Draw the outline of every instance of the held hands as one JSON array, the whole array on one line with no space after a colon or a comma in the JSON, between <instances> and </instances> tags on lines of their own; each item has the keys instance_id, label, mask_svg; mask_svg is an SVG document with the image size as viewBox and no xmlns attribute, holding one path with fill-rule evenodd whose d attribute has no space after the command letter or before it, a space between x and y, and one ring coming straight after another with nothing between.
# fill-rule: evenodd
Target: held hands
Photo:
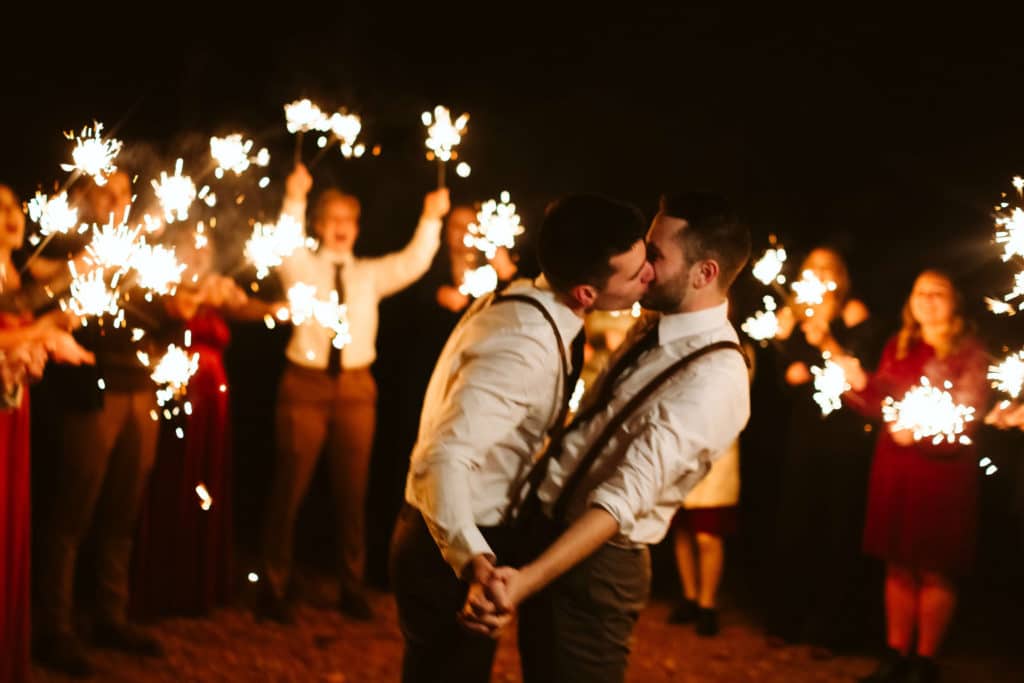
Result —
<instances>
[{"instance_id":1,"label":"held hands","mask_svg":"<svg viewBox=\"0 0 1024 683\"><path fill-rule=\"evenodd\" d=\"M422 215L423 219L432 220L441 220L450 211L450 203L449 192L447 188L441 188L428 193L424 199Z\"/></svg>"},{"instance_id":2,"label":"held hands","mask_svg":"<svg viewBox=\"0 0 1024 683\"><path fill-rule=\"evenodd\" d=\"M520 571L510 567L495 567L484 556L477 556L473 562L472 579L464 607L458 616L460 623L470 631L493 638L498 638L513 618L517 604L526 597Z\"/></svg>"}]
</instances>

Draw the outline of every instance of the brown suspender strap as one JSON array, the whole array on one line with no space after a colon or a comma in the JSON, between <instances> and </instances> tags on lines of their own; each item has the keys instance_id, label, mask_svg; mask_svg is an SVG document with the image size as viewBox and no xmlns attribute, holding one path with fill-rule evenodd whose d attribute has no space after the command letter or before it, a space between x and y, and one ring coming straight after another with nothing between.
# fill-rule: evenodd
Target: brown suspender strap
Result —
<instances>
[{"instance_id":1,"label":"brown suspender strap","mask_svg":"<svg viewBox=\"0 0 1024 683\"><path fill-rule=\"evenodd\" d=\"M651 395L674 375L698 358L715 351L729 349L737 351L743 358L745 363L750 363L740 344L729 341L718 341L701 348L680 359L662 371L634 395L609 421L581 458L578 465L566 481L552 508L552 517L556 522L564 519L567 506L602 452L611 439L625 422Z\"/></svg>"}]
</instances>

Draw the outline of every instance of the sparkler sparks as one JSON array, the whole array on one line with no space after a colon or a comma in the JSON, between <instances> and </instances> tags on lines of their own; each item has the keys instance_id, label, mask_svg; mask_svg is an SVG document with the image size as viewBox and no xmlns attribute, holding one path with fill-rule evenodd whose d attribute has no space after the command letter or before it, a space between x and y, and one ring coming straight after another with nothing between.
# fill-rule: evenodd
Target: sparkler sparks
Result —
<instances>
[{"instance_id":1,"label":"sparkler sparks","mask_svg":"<svg viewBox=\"0 0 1024 683\"><path fill-rule=\"evenodd\" d=\"M76 136L72 133L65 133L66 138L75 140L76 144L72 152L72 164L61 164L62 169L69 172L78 171L92 177L96 185L103 186L107 181L106 177L116 171L116 167L113 162L122 149L122 141L113 138L105 139L100 136L104 125L95 121L93 128L84 127L80 135Z\"/></svg>"},{"instance_id":2,"label":"sparkler sparks","mask_svg":"<svg viewBox=\"0 0 1024 683\"><path fill-rule=\"evenodd\" d=\"M1012 180L1013 186L1017 189L1018 193L1024 194L1024 178L1019 176L1015 176Z\"/></svg>"},{"instance_id":3,"label":"sparkler sparks","mask_svg":"<svg viewBox=\"0 0 1024 683\"><path fill-rule=\"evenodd\" d=\"M151 375L152 380L159 386L156 395L158 405L162 407L177 397L181 396L187 388L189 380L198 370L199 357L197 353L191 354L171 343Z\"/></svg>"},{"instance_id":4,"label":"sparkler sparks","mask_svg":"<svg viewBox=\"0 0 1024 683\"><path fill-rule=\"evenodd\" d=\"M139 286L156 294L163 295L174 293L175 285L180 283L182 274L186 267L177 260L174 250L160 245L152 246L141 242L136 248L131 259L131 265L137 273Z\"/></svg>"},{"instance_id":5,"label":"sparkler sparks","mask_svg":"<svg viewBox=\"0 0 1024 683\"><path fill-rule=\"evenodd\" d=\"M823 281L818 278L812 270L805 270L801 275L801 279L793 283L792 287L795 297L795 302L811 306L823 303L825 294L836 290L837 284L832 281Z\"/></svg>"},{"instance_id":6,"label":"sparkler sparks","mask_svg":"<svg viewBox=\"0 0 1024 683\"><path fill-rule=\"evenodd\" d=\"M312 241L304 236L302 226L288 215L282 215L277 224L255 224L251 236L244 246L245 257L256 267L258 280L264 278L271 268L281 265L283 259L304 245L310 245Z\"/></svg>"},{"instance_id":7,"label":"sparkler sparks","mask_svg":"<svg viewBox=\"0 0 1024 683\"><path fill-rule=\"evenodd\" d=\"M453 158L453 150L461 141L462 135L465 131L470 116L465 113L461 115L453 122L449 111L446 107L439 105L434 108L433 113L425 112L421 115L422 124L427 127L426 147L431 151L433 157L442 162L446 162ZM428 159L432 157L428 154Z\"/></svg>"},{"instance_id":8,"label":"sparkler sparks","mask_svg":"<svg viewBox=\"0 0 1024 683\"><path fill-rule=\"evenodd\" d=\"M195 491L200 501L200 506L202 510L206 511L210 510L213 504L213 499L210 495L205 486L204 483L200 482L195 486Z\"/></svg>"},{"instance_id":9,"label":"sparkler sparks","mask_svg":"<svg viewBox=\"0 0 1024 683\"><path fill-rule=\"evenodd\" d=\"M766 285L770 284L774 281L778 281L781 285L784 279L779 280L781 271L787 258L785 248L769 248L765 253L754 265L752 270L754 277Z\"/></svg>"},{"instance_id":10,"label":"sparkler sparks","mask_svg":"<svg viewBox=\"0 0 1024 683\"><path fill-rule=\"evenodd\" d=\"M973 421L975 409L973 407L956 404L948 390L952 388L952 384L947 381L943 383L944 390L931 385L927 377L922 377L919 385L911 388L899 402L888 396L883 403L883 420L893 424L893 430L912 430L915 441L931 439L936 446L944 441L950 443L958 442L964 445L970 444L971 440L963 433L966 423Z\"/></svg>"},{"instance_id":11,"label":"sparkler sparks","mask_svg":"<svg viewBox=\"0 0 1024 683\"><path fill-rule=\"evenodd\" d=\"M1009 355L999 363L989 367L987 377L992 383L993 388L1008 395L1014 399L1018 398L1024 385L1024 349Z\"/></svg>"},{"instance_id":12,"label":"sparkler sparks","mask_svg":"<svg viewBox=\"0 0 1024 683\"><path fill-rule=\"evenodd\" d=\"M775 313L777 305L773 297L766 295L763 299L765 310L756 312L753 316L748 318L741 326L742 331L756 341L763 341L774 338L777 334L779 329L779 323Z\"/></svg>"},{"instance_id":13,"label":"sparkler sparks","mask_svg":"<svg viewBox=\"0 0 1024 683\"><path fill-rule=\"evenodd\" d=\"M316 298L316 287L302 283L297 283L289 289L287 296L289 303L289 315L294 324L299 325L311 320L333 333L332 345L338 349L342 349L352 341L347 316L347 306L338 303L337 292L331 291L327 300Z\"/></svg>"},{"instance_id":14,"label":"sparkler sparks","mask_svg":"<svg viewBox=\"0 0 1024 683\"><path fill-rule=\"evenodd\" d=\"M106 314L115 315L120 311L117 294L108 285L104 277L103 271L99 269L83 274L75 273L72 265L73 278L70 284L70 296L66 304L62 304L62 308L69 310L75 315L82 318L95 317L100 317Z\"/></svg>"},{"instance_id":15,"label":"sparkler sparks","mask_svg":"<svg viewBox=\"0 0 1024 683\"><path fill-rule=\"evenodd\" d=\"M284 105L287 130L291 133L307 132L318 128L324 124L326 117L320 108L308 99L303 99Z\"/></svg>"},{"instance_id":16,"label":"sparkler sparks","mask_svg":"<svg viewBox=\"0 0 1024 683\"><path fill-rule=\"evenodd\" d=\"M361 118L357 115L348 113L336 112L327 119L329 129L340 144L340 151L345 158L362 157L365 152L365 145L356 141L362 129Z\"/></svg>"},{"instance_id":17,"label":"sparkler sparks","mask_svg":"<svg viewBox=\"0 0 1024 683\"><path fill-rule=\"evenodd\" d=\"M260 166L266 166L269 162L269 153L265 148L261 149L255 158L250 158L249 153L254 144L252 140L244 139L241 134L232 134L222 138L216 137L210 137L210 146L211 156L218 165L214 172L217 178L221 179L227 171L231 171L237 176L245 172L253 162Z\"/></svg>"},{"instance_id":18,"label":"sparkler sparks","mask_svg":"<svg viewBox=\"0 0 1024 683\"><path fill-rule=\"evenodd\" d=\"M197 197L197 191L195 185L190 177L181 175L183 160L179 158L176 162L174 175L170 176L163 170L159 181L151 181L154 191L163 210L165 218L168 223L187 220L189 208Z\"/></svg>"},{"instance_id":19,"label":"sparkler sparks","mask_svg":"<svg viewBox=\"0 0 1024 683\"><path fill-rule=\"evenodd\" d=\"M1024 256L1024 210L1016 206L1009 216L1001 216L996 218L995 223L1003 228L995 233L995 243L1004 245L1004 251L1002 257L1003 262L1009 261L1013 256Z\"/></svg>"},{"instance_id":20,"label":"sparkler sparks","mask_svg":"<svg viewBox=\"0 0 1024 683\"><path fill-rule=\"evenodd\" d=\"M132 260L138 247L139 227L131 228L126 224L115 225L113 217L103 226L93 225L93 237L86 249L87 258L91 264L104 268L114 268L124 272L131 267Z\"/></svg>"},{"instance_id":21,"label":"sparkler sparks","mask_svg":"<svg viewBox=\"0 0 1024 683\"><path fill-rule=\"evenodd\" d=\"M463 281L459 288L461 294L477 298L496 289L498 284L498 276L496 271L490 264L486 264L478 268L465 271Z\"/></svg>"},{"instance_id":22,"label":"sparkler sparks","mask_svg":"<svg viewBox=\"0 0 1024 683\"><path fill-rule=\"evenodd\" d=\"M46 236L53 234L66 234L76 227L78 219L78 209L68 206L67 193L63 192L51 198L44 194L38 192L28 203L28 213L30 218L39 225L41 235Z\"/></svg>"},{"instance_id":23,"label":"sparkler sparks","mask_svg":"<svg viewBox=\"0 0 1024 683\"><path fill-rule=\"evenodd\" d=\"M481 250L489 260L494 257L499 247L512 248L515 244L515 238L524 232L514 203L510 202L510 194L504 190L500 196L500 203L492 198L484 203L476 217L476 222L469 224L467 234L464 241L466 245Z\"/></svg>"},{"instance_id":24,"label":"sparkler sparks","mask_svg":"<svg viewBox=\"0 0 1024 683\"><path fill-rule=\"evenodd\" d=\"M1007 315L1012 316L1016 314L1016 309L1012 306L1001 300L986 297L985 300L986 305L989 311L997 315Z\"/></svg>"},{"instance_id":25,"label":"sparkler sparks","mask_svg":"<svg viewBox=\"0 0 1024 683\"><path fill-rule=\"evenodd\" d=\"M823 416L827 416L834 411L842 407L841 395L851 387L847 380L843 369L831 360L830 354L827 352L823 354L824 362L823 367L814 366L809 369L814 376L814 390L813 399L820 406Z\"/></svg>"}]
</instances>

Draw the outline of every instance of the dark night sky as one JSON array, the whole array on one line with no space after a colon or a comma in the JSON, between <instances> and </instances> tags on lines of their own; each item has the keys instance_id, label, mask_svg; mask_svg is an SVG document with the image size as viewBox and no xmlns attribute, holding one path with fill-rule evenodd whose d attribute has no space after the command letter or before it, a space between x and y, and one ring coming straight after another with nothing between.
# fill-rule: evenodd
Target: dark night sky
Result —
<instances>
[{"instance_id":1,"label":"dark night sky","mask_svg":"<svg viewBox=\"0 0 1024 683\"><path fill-rule=\"evenodd\" d=\"M990 244L990 206L1013 174L1024 170L1019 121L1022 56L1014 35L1021 22L1006 13L945 16L936 10L914 14L822 14L811 11L695 9L632 3L611 11L551 9L535 13L496 5L454 14L446 29L425 10L336 6L329 14L205 19L199 11L164 20L119 25L107 16L70 18L52 37L16 47L6 60L14 77L2 116L9 130L0 176L23 194L63 176L57 167L68 151L58 131L84 125L94 117L114 126L129 146L151 143L160 169L211 133L242 129L274 152L273 178L283 178L292 143L283 126L281 104L303 94L330 106L346 105L363 114L368 140L383 144L383 157L347 163L333 157L316 167L318 182L347 184L365 199L363 250L374 251L401 244L434 171L423 159L419 112L440 101L473 114L462 154L475 168L471 179L453 182L454 199L473 202L509 188L522 207L526 224L535 223L546 201L573 189L604 192L634 201L650 214L661 190L689 187L715 188L734 198L761 238L773 229L798 253L819 241L834 241L847 252L862 294L879 309L895 310L884 290L905 292L916 269L931 262L949 267L971 288L1003 287L1006 281ZM106 27L106 49L87 51L69 36L79 26ZM273 186L265 209L274 211Z\"/></svg>"}]
</instances>

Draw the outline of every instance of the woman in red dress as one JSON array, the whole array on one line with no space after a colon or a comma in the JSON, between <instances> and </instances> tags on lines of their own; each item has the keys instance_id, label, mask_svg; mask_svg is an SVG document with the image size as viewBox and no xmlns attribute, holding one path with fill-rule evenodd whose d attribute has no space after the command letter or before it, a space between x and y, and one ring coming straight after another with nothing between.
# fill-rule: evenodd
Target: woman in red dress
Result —
<instances>
[{"instance_id":1,"label":"woman in red dress","mask_svg":"<svg viewBox=\"0 0 1024 683\"><path fill-rule=\"evenodd\" d=\"M201 616L230 600L233 551L231 477L231 444L228 381L222 356L230 340L230 330L216 310L244 297L231 280L209 273L208 249L191 250L178 245L178 258L189 265L176 295L166 303L172 315L184 321L192 345L186 350L199 356L198 369L188 383L187 398L192 412L181 421L163 422L149 493L144 505L136 547L132 609L138 616L151 618L175 615ZM197 488L201 485L212 501L205 506ZM183 438L179 438L177 428L183 429Z\"/></svg>"},{"instance_id":2,"label":"woman in red dress","mask_svg":"<svg viewBox=\"0 0 1024 683\"><path fill-rule=\"evenodd\" d=\"M934 659L950 623L957 599L955 579L969 571L974 553L978 488L976 447L957 443L934 445L927 439L915 441L911 431L882 429L878 438L870 479L863 549L886 563L885 602L889 653L875 672L862 681L875 682L903 680L928 681L938 680ZM974 407L981 417L987 396L987 354L981 343L972 335L962 315L960 297L948 275L927 270L918 276L903 312L903 328L887 345L877 371L869 376L851 358L840 361L854 390L846 395L849 404L877 418L886 395L899 399L925 377L937 388L950 381L954 402Z\"/></svg>"}]
</instances>

